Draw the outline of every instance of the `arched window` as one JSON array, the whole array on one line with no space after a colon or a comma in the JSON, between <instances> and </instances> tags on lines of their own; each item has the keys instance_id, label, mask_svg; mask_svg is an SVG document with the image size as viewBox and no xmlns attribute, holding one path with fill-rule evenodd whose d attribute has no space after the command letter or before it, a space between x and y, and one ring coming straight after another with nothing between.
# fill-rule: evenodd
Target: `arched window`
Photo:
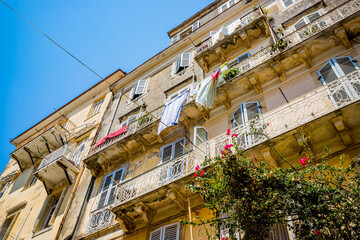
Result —
<instances>
[{"instance_id":1,"label":"arched window","mask_svg":"<svg viewBox=\"0 0 360 240\"><path fill-rule=\"evenodd\" d=\"M349 56L344 56L340 57L333 58L327 61L317 72L321 81L325 85L329 84L334 81L345 76L346 75L359 69L359 68L355 61ZM334 102L335 106L339 107L342 103L346 102L351 99L360 95L360 84L356 83L346 84L345 81L339 82L340 87L338 87L333 91L329 91L330 98Z\"/></svg>"}]
</instances>

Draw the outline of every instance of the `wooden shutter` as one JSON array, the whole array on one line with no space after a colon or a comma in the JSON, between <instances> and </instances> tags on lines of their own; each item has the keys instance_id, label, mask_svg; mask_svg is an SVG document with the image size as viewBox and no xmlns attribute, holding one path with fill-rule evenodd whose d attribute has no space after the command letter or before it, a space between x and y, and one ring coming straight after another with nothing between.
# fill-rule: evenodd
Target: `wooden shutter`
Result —
<instances>
[{"instance_id":1,"label":"wooden shutter","mask_svg":"<svg viewBox=\"0 0 360 240\"><path fill-rule=\"evenodd\" d=\"M53 196L52 195L48 195L45 200L38 216L35 222L34 227L32 231L34 233L38 231L40 226L37 226L40 224L40 220L43 219L44 215L47 211L48 210L50 210L50 208L54 200L55 200Z\"/></svg>"},{"instance_id":2,"label":"wooden shutter","mask_svg":"<svg viewBox=\"0 0 360 240\"><path fill-rule=\"evenodd\" d=\"M163 163L170 160L172 156L172 145L170 145L168 146L163 148L162 151L162 161Z\"/></svg>"},{"instance_id":3,"label":"wooden shutter","mask_svg":"<svg viewBox=\"0 0 360 240\"><path fill-rule=\"evenodd\" d=\"M198 28L200 27L200 23L201 22L197 21L193 23L192 26L192 31L194 31Z\"/></svg>"},{"instance_id":4,"label":"wooden shutter","mask_svg":"<svg viewBox=\"0 0 360 240\"><path fill-rule=\"evenodd\" d=\"M175 65L174 74L177 74L180 68L181 60L181 54L177 60L176 59Z\"/></svg>"},{"instance_id":5,"label":"wooden shutter","mask_svg":"<svg viewBox=\"0 0 360 240\"><path fill-rule=\"evenodd\" d=\"M237 58L237 62L239 63L243 61L248 58L249 58L250 55L248 51L247 53L243 54Z\"/></svg>"},{"instance_id":6,"label":"wooden shutter","mask_svg":"<svg viewBox=\"0 0 360 240\"><path fill-rule=\"evenodd\" d=\"M162 240L162 228L160 228L150 233L150 239L148 240Z\"/></svg>"},{"instance_id":7,"label":"wooden shutter","mask_svg":"<svg viewBox=\"0 0 360 240\"><path fill-rule=\"evenodd\" d=\"M164 226L163 235L163 240L178 240L179 238L179 223L175 223L170 225Z\"/></svg>"},{"instance_id":8,"label":"wooden shutter","mask_svg":"<svg viewBox=\"0 0 360 240\"><path fill-rule=\"evenodd\" d=\"M308 18L309 22L311 22L315 20L320 17L320 14L317 12L310 14L306 16Z\"/></svg>"},{"instance_id":9,"label":"wooden shutter","mask_svg":"<svg viewBox=\"0 0 360 240\"><path fill-rule=\"evenodd\" d=\"M205 128L203 127L195 127L194 130L194 142L195 146L198 146L208 140L208 134Z\"/></svg>"},{"instance_id":10,"label":"wooden shutter","mask_svg":"<svg viewBox=\"0 0 360 240\"><path fill-rule=\"evenodd\" d=\"M184 145L185 147L185 143L184 139L180 139L182 140L176 142L174 145L174 154L173 159L174 159L184 154L185 150Z\"/></svg>"},{"instance_id":11,"label":"wooden shutter","mask_svg":"<svg viewBox=\"0 0 360 240\"><path fill-rule=\"evenodd\" d=\"M136 95L140 95L144 94L146 86L146 84L147 80L139 80L137 83L134 94Z\"/></svg>"},{"instance_id":12,"label":"wooden shutter","mask_svg":"<svg viewBox=\"0 0 360 240\"><path fill-rule=\"evenodd\" d=\"M338 73L334 71L334 67L333 69L332 64L329 60L321 69L317 72L319 76L320 76L323 83L324 84L329 83L339 78Z\"/></svg>"},{"instance_id":13,"label":"wooden shutter","mask_svg":"<svg viewBox=\"0 0 360 240\"><path fill-rule=\"evenodd\" d=\"M139 115L132 115L134 116L129 116L127 121L127 125L129 125L134 122L135 122L138 116Z\"/></svg>"},{"instance_id":14,"label":"wooden shutter","mask_svg":"<svg viewBox=\"0 0 360 240\"><path fill-rule=\"evenodd\" d=\"M180 36L181 35L177 34L171 37L171 44L172 44L178 41Z\"/></svg>"},{"instance_id":15,"label":"wooden shutter","mask_svg":"<svg viewBox=\"0 0 360 240\"><path fill-rule=\"evenodd\" d=\"M107 203L108 193L110 190L110 185L112 181L111 178L113 175L111 174L107 176L106 175L105 181L104 179L103 184L101 188L100 195L98 202L98 209L104 207Z\"/></svg>"},{"instance_id":16,"label":"wooden shutter","mask_svg":"<svg viewBox=\"0 0 360 240\"><path fill-rule=\"evenodd\" d=\"M285 7L287 7L294 3L293 0L282 0L283 4L284 2Z\"/></svg>"},{"instance_id":17,"label":"wooden shutter","mask_svg":"<svg viewBox=\"0 0 360 240\"><path fill-rule=\"evenodd\" d=\"M337 71L343 76L344 75L346 75L358 69L358 67L356 63L353 63L352 59L350 57L346 56L342 57L338 57L333 60L334 63L338 63L336 64L338 65L334 64L334 65L339 67L341 70Z\"/></svg>"},{"instance_id":18,"label":"wooden shutter","mask_svg":"<svg viewBox=\"0 0 360 240\"><path fill-rule=\"evenodd\" d=\"M112 179L112 184L111 188L110 193L107 204L112 204L114 202L115 198L115 196L114 196L117 185L117 183L120 183L123 178L124 169L123 168L115 172L115 174L113 174L113 177L116 182L115 183Z\"/></svg>"},{"instance_id":19,"label":"wooden shutter","mask_svg":"<svg viewBox=\"0 0 360 240\"><path fill-rule=\"evenodd\" d=\"M57 215L64 199L66 195L68 188L67 186L66 188L64 188L57 203L56 207L52 216L49 222L51 225L54 222Z\"/></svg>"},{"instance_id":20,"label":"wooden shutter","mask_svg":"<svg viewBox=\"0 0 360 240\"><path fill-rule=\"evenodd\" d=\"M181 67L188 67L190 64L190 58L191 54L189 53L185 53L181 54L180 68Z\"/></svg>"}]
</instances>

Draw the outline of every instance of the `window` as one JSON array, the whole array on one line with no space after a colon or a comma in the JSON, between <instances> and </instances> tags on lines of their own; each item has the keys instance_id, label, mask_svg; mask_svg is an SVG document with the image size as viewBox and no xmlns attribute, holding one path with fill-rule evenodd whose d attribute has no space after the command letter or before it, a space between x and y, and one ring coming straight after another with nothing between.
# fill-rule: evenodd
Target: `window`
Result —
<instances>
[{"instance_id":1,"label":"window","mask_svg":"<svg viewBox=\"0 0 360 240\"><path fill-rule=\"evenodd\" d=\"M101 99L94 102L93 107L90 113L89 117L91 117L100 112L100 110L101 106L104 101L104 98Z\"/></svg>"},{"instance_id":2,"label":"window","mask_svg":"<svg viewBox=\"0 0 360 240\"><path fill-rule=\"evenodd\" d=\"M14 234L11 234L11 230L19 213L18 211L17 213L7 216L0 229L0 240L11 239L15 239L15 238Z\"/></svg>"},{"instance_id":3,"label":"window","mask_svg":"<svg viewBox=\"0 0 360 240\"><path fill-rule=\"evenodd\" d=\"M26 186L27 187L29 187L35 184L37 180L37 178L36 177L32 175L30 178L30 180Z\"/></svg>"},{"instance_id":4,"label":"window","mask_svg":"<svg viewBox=\"0 0 360 240\"><path fill-rule=\"evenodd\" d=\"M181 72L183 70L190 66L191 60L191 53L182 53L178 58L175 63L175 68L174 73L177 74Z\"/></svg>"},{"instance_id":5,"label":"window","mask_svg":"<svg viewBox=\"0 0 360 240\"><path fill-rule=\"evenodd\" d=\"M200 27L200 23L201 22L197 21L193 23L192 26L192 31L194 31Z\"/></svg>"},{"instance_id":6,"label":"window","mask_svg":"<svg viewBox=\"0 0 360 240\"><path fill-rule=\"evenodd\" d=\"M130 95L130 99L133 100L139 97L145 93L147 80L139 80L135 85L130 91L131 91Z\"/></svg>"},{"instance_id":7,"label":"window","mask_svg":"<svg viewBox=\"0 0 360 240\"><path fill-rule=\"evenodd\" d=\"M33 231L35 233L44 229L46 229L52 226L54 222L58 212L61 206L68 189L69 188L64 188L61 192L55 193L57 194L47 196L44 203L39 215L35 223Z\"/></svg>"},{"instance_id":8,"label":"window","mask_svg":"<svg viewBox=\"0 0 360 240\"><path fill-rule=\"evenodd\" d=\"M303 17L296 23L294 25L295 30L299 29L304 26L315 20L320 17L320 13L319 12L316 12L312 13Z\"/></svg>"},{"instance_id":9,"label":"window","mask_svg":"<svg viewBox=\"0 0 360 240\"><path fill-rule=\"evenodd\" d=\"M189 85L172 94L168 96L169 101L171 101L171 100L176 98L176 97L180 95L186 91L189 90L190 85L189 87Z\"/></svg>"},{"instance_id":10,"label":"window","mask_svg":"<svg viewBox=\"0 0 360 240\"><path fill-rule=\"evenodd\" d=\"M150 233L150 235L149 240L179 240L180 230L180 224L178 223L174 223L176 224L172 224L166 225Z\"/></svg>"},{"instance_id":11,"label":"window","mask_svg":"<svg viewBox=\"0 0 360 240\"><path fill-rule=\"evenodd\" d=\"M235 5L236 2L238 2L238 0L231 0L225 3L219 7L219 14L226 10L232 6Z\"/></svg>"},{"instance_id":12,"label":"window","mask_svg":"<svg viewBox=\"0 0 360 240\"><path fill-rule=\"evenodd\" d=\"M344 56L342 57L332 58L320 68L317 72L321 81L322 81L323 85L329 84L334 81L358 69L359 68L355 61L349 56ZM340 83L341 85L336 90L329 94L331 99L335 106L339 107L338 106L349 99L351 99L360 95L360 84L355 83L351 84Z\"/></svg>"},{"instance_id":13,"label":"window","mask_svg":"<svg viewBox=\"0 0 360 240\"><path fill-rule=\"evenodd\" d=\"M124 167L121 168L107 175L103 178L103 181L100 189L98 202L97 205L97 209L99 209L105 206L109 205L113 203L115 199L114 195L117 184L118 183L122 181L125 176L126 172L125 174L126 168Z\"/></svg>"},{"instance_id":14,"label":"window","mask_svg":"<svg viewBox=\"0 0 360 240\"><path fill-rule=\"evenodd\" d=\"M2 197L7 189L11 183L11 181L8 181L8 183L7 181L1 190L0 193L0 199Z\"/></svg>"},{"instance_id":15,"label":"window","mask_svg":"<svg viewBox=\"0 0 360 240\"><path fill-rule=\"evenodd\" d=\"M177 34L171 37L171 44L173 44L178 41L180 40L180 34Z\"/></svg>"},{"instance_id":16,"label":"window","mask_svg":"<svg viewBox=\"0 0 360 240\"><path fill-rule=\"evenodd\" d=\"M253 101L255 102L246 102L240 105L237 110L233 113L233 127L235 127L237 126L253 119L258 115L261 114L261 109L260 105L258 101Z\"/></svg>"},{"instance_id":17,"label":"window","mask_svg":"<svg viewBox=\"0 0 360 240\"><path fill-rule=\"evenodd\" d=\"M286 8L295 3L299 1L300 0L281 0L285 8Z\"/></svg>"},{"instance_id":18,"label":"window","mask_svg":"<svg viewBox=\"0 0 360 240\"><path fill-rule=\"evenodd\" d=\"M208 134L205 128L203 127L198 126L194 128L194 145L197 146L198 146L203 143L207 141L208 139Z\"/></svg>"},{"instance_id":19,"label":"window","mask_svg":"<svg viewBox=\"0 0 360 240\"><path fill-rule=\"evenodd\" d=\"M78 143L76 148L72 156L72 161L77 165L79 165L80 161L82 160L84 155L83 153L86 146L87 141L88 143L88 138L83 139L81 142Z\"/></svg>"},{"instance_id":20,"label":"window","mask_svg":"<svg viewBox=\"0 0 360 240\"><path fill-rule=\"evenodd\" d=\"M160 151L161 151L161 163L164 163L176 158L184 154L185 152L185 140L183 137L182 139L175 141L162 147Z\"/></svg>"}]
</instances>

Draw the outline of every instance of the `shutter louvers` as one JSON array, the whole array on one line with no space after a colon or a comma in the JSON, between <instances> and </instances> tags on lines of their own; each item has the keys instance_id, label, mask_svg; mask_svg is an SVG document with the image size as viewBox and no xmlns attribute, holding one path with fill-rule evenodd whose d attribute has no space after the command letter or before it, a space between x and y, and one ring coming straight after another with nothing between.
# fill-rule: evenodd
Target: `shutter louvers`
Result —
<instances>
[{"instance_id":1,"label":"shutter louvers","mask_svg":"<svg viewBox=\"0 0 360 240\"><path fill-rule=\"evenodd\" d=\"M115 186L111 188L110 193L107 204L106 205L112 204L114 202L115 198L114 193L115 195L116 186L115 184Z\"/></svg>"},{"instance_id":2,"label":"shutter louvers","mask_svg":"<svg viewBox=\"0 0 360 240\"><path fill-rule=\"evenodd\" d=\"M175 74L178 73L180 67L181 61L181 56L178 56L180 57L176 60L175 65L175 73L174 71Z\"/></svg>"},{"instance_id":3,"label":"shutter louvers","mask_svg":"<svg viewBox=\"0 0 360 240\"><path fill-rule=\"evenodd\" d=\"M103 184L102 188L100 192L100 197L98 203L98 209L104 207L107 203L107 197L110 185L112 181L111 176L112 178L112 175L108 175L110 176L107 176Z\"/></svg>"},{"instance_id":4,"label":"shutter louvers","mask_svg":"<svg viewBox=\"0 0 360 240\"><path fill-rule=\"evenodd\" d=\"M192 26L192 31L194 31L198 28L200 27L200 23L201 22L197 21L193 23Z\"/></svg>"},{"instance_id":5,"label":"shutter louvers","mask_svg":"<svg viewBox=\"0 0 360 240\"><path fill-rule=\"evenodd\" d=\"M144 80L139 80L137 83L135 91L135 93L133 94L137 95L141 95L145 92L146 82L148 81Z\"/></svg>"},{"instance_id":6,"label":"shutter louvers","mask_svg":"<svg viewBox=\"0 0 360 240\"><path fill-rule=\"evenodd\" d=\"M310 22L314 21L315 20L320 17L320 14L318 12L316 12L312 14L309 14L307 17Z\"/></svg>"},{"instance_id":7,"label":"shutter louvers","mask_svg":"<svg viewBox=\"0 0 360 240\"><path fill-rule=\"evenodd\" d=\"M235 0L230 0L229 3L229 7L233 6L235 4Z\"/></svg>"},{"instance_id":8,"label":"shutter louvers","mask_svg":"<svg viewBox=\"0 0 360 240\"><path fill-rule=\"evenodd\" d=\"M183 139L175 143L174 149L175 147L174 154L174 159L182 155L183 155L184 151L184 148L185 144L184 139Z\"/></svg>"},{"instance_id":9,"label":"shutter louvers","mask_svg":"<svg viewBox=\"0 0 360 240\"><path fill-rule=\"evenodd\" d=\"M162 240L161 238L162 228L158 229L150 233L150 239L148 240Z\"/></svg>"},{"instance_id":10,"label":"shutter louvers","mask_svg":"<svg viewBox=\"0 0 360 240\"><path fill-rule=\"evenodd\" d=\"M192 54L188 53L183 53L181 56L180 68L181 67L188 67L190 64L190 55Z\"/></svg>"},{"instance_id":11,"label":"shutter louvers","mask_svg":"<svg viewBox=\"0 0 360 240\"><path fill-rule=\"evenodd\" d=\"M164 236L163 240L178 240L179 238L179 226L176 222L176 224L169 225L164 227Z\"/></svg>"},{"instance_id":12,"label":"shutter louvers","mask_svg":"<svg viewBox=\"0 0 360 240\"><path fill-rule=\"evenodd\" d=\"M297 30L306 25L306 21L305 23L304 19L301 19L301 20L297 22L294 26L296 30Z\"/></svg>"},{"instance_id":13,"label":"shutter louvers","mask_svg":"<svg viewBox=\"0 0 360 240\"><path fill-rule=\"evenodd\" d=\"M162 162L165 162L170 160L172 155L172 145L170 145L168 146L164 148L163 147L162 158Z\"/></svg>"},{"instance_id":14,"label":"shutter louvers","mask_svg":"<svg viewBox=\"0 0 360 240\"><path fill-rule=\"evenodd\" d=\"M109 192L106 191L104 192L102 192L99 199L98 208L99 209L105 206L106 204L107 193Z\"/></svg>"}]
</instances>

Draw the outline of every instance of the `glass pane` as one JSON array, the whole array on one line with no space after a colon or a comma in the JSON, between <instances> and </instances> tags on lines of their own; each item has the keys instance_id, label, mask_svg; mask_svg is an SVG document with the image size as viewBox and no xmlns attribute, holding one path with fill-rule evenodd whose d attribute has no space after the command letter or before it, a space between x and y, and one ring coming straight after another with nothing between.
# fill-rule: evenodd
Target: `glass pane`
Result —
<instances>
[{"instance_id":1,"label":"glass pane","mask_svg":"<svg viewBox=\"0 0 360 240\"><path fill-rule=\"evenodd\" d=\"M289 5L293 4L293 0L282 0L285 6L286 7L291 6Z\"/></svg>"},{"instance_id":2,"label":"glass pane","mask_svg":"<svg viewBox=\"0 0 360 240\"><path fill-rule=\"evenodd\" d=\"M352 62L350 58L346 57L342 58L337 58L336 61L341 69L344 73L346 75L356 70L356 68Z\"/></svg>"},{"instance_id":3,"label":"glass pane","mask_svg":"<svg viewBox=\"0 0 360 240\"><path fill-rule=\"evenodd\" d=\"M326 82L324 83L329 83L339 78L337 76L336 74L330 64L331 63L327 63L320 71L321 76L322 74L323 80Z\"/></svg>"},{"instance_id":4,"label":"glass pane","mask_svg":"<svg viewBox=\"0 0 360 240\"><path fill-rule=\"evenodd\" d=\"M120 170L115 173L115 174L114 178L116 182L120 183L119 182L121 181L123 172L123 169ZM113 185L117 185L115 184L117 183L113 182Z\"/></svg>"},{"instance_id":5,"label":"glass pane","mask_svg":"<svg viewBox=\"0 0 360 240\"><path fill-rule=\"evenodd\" d=\"M242 119L241 108L238 108L234 113L233 117L234 115L233 123L234 127L235 127L243 123Z\"/></svg>"},{"instance_id":6,"label":"glass pane","mask_svg":"<svg viewBox=\"0 0 360 240\"><path fill-rule=\"evenodd\" d=\"M317 13L309 14L307 17L310 22L311 22L315 20L320 17L320 14L316 12Z\"/></svg>"},{"instance_id":7,"label":"glass pane","mask_svg":"<svg viewBox=\"0 0 360 240\"><path fill-rule=\"evenodd\" d=\"M259 110L258 105L255 101L255 103L246 103L247 120L249 121L250 120L254 118L260 113Z\"/></svg>"},{"instance_id":8,"label":"glass pane","mask_svg":"<svg viewBox=\"0 0 360 240\"><path fill-rule=\"evenodd\" d=\"M298 23L297 22L294 26L296 30L301 28L302 27L306 25L305 21L304 20L303 18L302 21L301 19Z\"/></svg>"},{"instance_id":9,"label":"glass pane","mask_svg":"<svg viewBox=\"0 0 360 240\"><path fill-rule=\"evenodd\" d=\"M198 145L208 140L208 138L207 131L203 128L197 128L196 133L197 134L196 139L196 145Z\"/></svg>"},{"instance_id":10,"label":"glass pane","mask_svg":"<svg viewBox=\"0 0 360 240\"><path fill-rule=\"evenodd\" d=\"M111 175L107 177L104 184L102 191L106 191L107 190L109 186L112 181L111 177L113 176Z\"/></svg>"}]
</instances>

